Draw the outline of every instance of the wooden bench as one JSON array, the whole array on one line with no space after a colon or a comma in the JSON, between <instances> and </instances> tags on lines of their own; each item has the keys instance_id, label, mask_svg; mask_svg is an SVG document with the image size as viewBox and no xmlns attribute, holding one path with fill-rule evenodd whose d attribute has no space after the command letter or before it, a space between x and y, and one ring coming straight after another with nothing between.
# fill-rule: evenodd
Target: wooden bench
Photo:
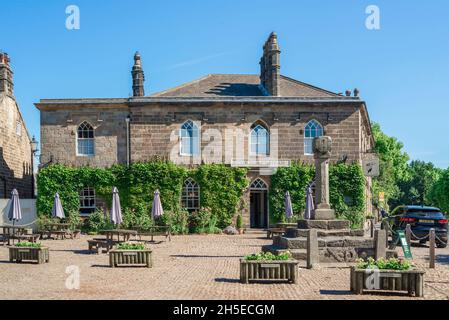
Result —
<instances>
[{"instance_id":1,"label":"wooden bench","mask_svg":"<svg viewBox=\"0 0 449 320\"><path fill-rule=\"evenodd\" d=\"M100 253L101 249L106 249L106 253L107 252L112 248L113 244L114 243L112 243L106 239L102 238L95 238L91 240L87 240L88 244L88 250L90 251L94 251L98 254Z\"/></svg>"},{"instance_id":2,"label":"wooden bench","mask_svg":"<svg viewBox=\"0 0 449 320\"><path fill-rule=\"evenodd\" d=\"M280 228L269 228L271 229L267 229L267 238L269 239L274 237L272 236L282 236L285 232L285 230Z\"/></svg>"},{"instance_id":3,"label":"wooden bench","mask_svg":"<svg viewBox=\"0 0 449 320\"><path fill-rule=\"evenodd\" d=\"M139 241L141 241L142 236L150 236L151 238L151 242L155 241L154 240L154 236L165 236L166 240L168 238L170 242L171 240L171 227L169 226L153 226L148 229L150 230L143 230L142 231L140 227L133 227L134 230L137 230L137 236L139 237Z\"/></svg>"},{"instance_id":4,"label":"wooden bench","mask_svg":"<svg viewBox=\"0 0 449 320\"><path fill-rule=\"evenodd\" d=\"M26 234L22 235L17 235L13 237L19 241L19 242L23 241L27 241L30 242L35 243L39 240L40 236L39 234Z\"/></svg>"}]
</instances>

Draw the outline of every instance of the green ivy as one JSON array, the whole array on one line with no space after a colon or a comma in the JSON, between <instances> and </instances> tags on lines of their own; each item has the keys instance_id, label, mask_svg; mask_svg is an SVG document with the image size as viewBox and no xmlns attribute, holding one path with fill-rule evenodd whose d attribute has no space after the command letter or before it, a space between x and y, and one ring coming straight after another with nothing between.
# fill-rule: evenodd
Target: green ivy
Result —
<instances>
[{"instance_id":1,"label":"green ivy","mask_svg":"<svg viewBox=\"0 0 449 320\"><path fill-rule=\"evenodd\" d=\"M331 164L329 171L329 189L331 207L335 209L337 216L350 221L353 228L357 228L361 227L364 218L365 198L365 179L361 167L357 164ZM313 181L315 174L314 167L296 162L289 167L283 168L279 168L271 178L270 195L270 210L272 222L285 222L285 192L289 191L291 198L293 210L295 218L301 219L305 208L305 197L307 185Z\"/></svg>"},{"instance_id":2,"label":"green ivy","mask_svg":"<svg viewBox=\"0 0 449 320\"><path fill-rule=\"evenodd\" d=\"M249 183L247 176L247 170L243 168L239 168L231 167L220 164L206 164L200 166L192 172L192 177L200 186L200 195L201 207L211 209L212 216L216 216L218 220L217 227L224 228L232 223L232 219L236 213L238 204L239 204L242 196Z\"/></svg>"}]
</instances>

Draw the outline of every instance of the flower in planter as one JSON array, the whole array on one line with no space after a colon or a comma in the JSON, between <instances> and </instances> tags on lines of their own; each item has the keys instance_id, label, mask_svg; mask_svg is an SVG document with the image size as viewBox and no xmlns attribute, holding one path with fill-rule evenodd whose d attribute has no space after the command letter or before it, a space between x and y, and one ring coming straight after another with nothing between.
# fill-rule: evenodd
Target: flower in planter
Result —
<instances>
[{"instance_id":1,"label":"flower in planter","mask_svg":"<svg viewBox=\"0 0 449 320\"><path fill-rule=\"evenodd\" d=\"M381 258L376 260L371 257L366 260L360 259L357 260L357 269L369 269L392 270L408 270L412 268L413 264L409 261L395 258L385 259Z\"/></svg>"},{"instance_id":2,"label":"flower in planter","mask_svg":"<svg viewBox=\"0 0 449 320\"><path fill-rule=\"evenodd\" d=\"M41 243L25 242L20 242L16 244L15 243L15 247L19 247L36 248L41 248Z\"/></svg>"},{"instance_id":3,"label":"flower in planter","mask_svg":"<svg viewBox=\"0 0 449 320\"><path fill-rule=\"evenodd\" d=\"M292 256L291 257L291 253L287 251L287 252L279 254L280 255L275 255L270 252L262 252L255 254L245 256L245 260L252 261L283 261L290 260Z\"/></svg>"},{"instance_id":4,"label":"flower in planter","mask_svg":"<svg viewBox=\"0 0 449 320\"><path fill-rule=\"evenodd\" d=\"M144 243L119 243L116 248L118 249L116 250L145 250L146 248Z\"/></svg>"}]
</instances>

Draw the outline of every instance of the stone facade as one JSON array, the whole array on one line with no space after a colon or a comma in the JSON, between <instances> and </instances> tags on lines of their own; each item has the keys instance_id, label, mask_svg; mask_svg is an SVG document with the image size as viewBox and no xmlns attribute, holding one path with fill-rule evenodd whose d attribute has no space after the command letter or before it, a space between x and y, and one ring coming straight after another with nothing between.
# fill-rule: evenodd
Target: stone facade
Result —
<instances>
[{"instance_id":1,"label":"stone facade","mask_svg":"<svg viewBox=\"0 0 449 320\"><path fill-rule=\"evenodd\" d=\"M17 189L21 198L33 198L33 178L32 161L31 140L19 108L13 94L13 81L9 58L6 54L0 52L0 198L9 198L13 188Z\"/></svg>"},{"instance_id":2,"label":"stone facade","mask_svg":"<svg viewBox=\"0 0 449 320\"><path fill-rule=\"evenodd\" d=\"M210 162L217 162L233 165L237 162L251 169L249 174L251 179L261 177L269 185L269 166L265 161L283 166L294 160L314 164L314 156L305 153L305 131L308 123L313 119L322 126L322 134L332 137L333 149L330 161L361 162L364 153L372 149L373 141L366 105L358 96L336 94L298 81L279 74L279 48L276 35L271 34L264 47L264 52L261 62L261 75L210 75L195 81L149 96L143 96L143 68L140 54L135 54L133 72L133 97L124 99L77 99L43 100L35 104L41 113L42 164L50 161L77 166L87 165L107 167L113 164L146 161L156 158L168 159L178 163L193 165ZM180 156L180 131L182 124L189 120L199 128L202 156ZM94 152L91 156L77 156L77 128L85 120L95 129ZM259 123L269 132L269 154L252 157L250 151L251 128ZM371 181L367 178L367 208L371 207ZM244 219L248 224L250 214L245 214ZM249 201L249 191L243 199Z\"/></svg>"}]
</instances>

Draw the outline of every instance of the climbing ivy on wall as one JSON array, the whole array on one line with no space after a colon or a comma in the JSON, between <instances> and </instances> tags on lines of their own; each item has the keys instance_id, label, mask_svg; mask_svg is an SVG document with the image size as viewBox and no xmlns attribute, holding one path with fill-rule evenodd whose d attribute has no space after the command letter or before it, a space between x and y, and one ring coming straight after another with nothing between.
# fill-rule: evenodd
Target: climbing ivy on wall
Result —
<instances>
[{"instance_id":1,"label":"climbing ivy on wall","mask_svg":"<svg viewBox=\"0 0 449 320\"><path fill-rule=\"evenodd\" d=\"M345 219L350 220L354 227L359 227L364 218L365 198L365 180L361 167L357 164L332 164L330 167L329 189L331 207L335 209L338 217ZM285 207L284 202L285 196L285 192L289 191L291 197L293 209L296 218L302 217L305 206L305 190L308 184L314 180L315 172L314 167L297 162L286 168L279 168L275 174L271 177L270 196L270 204L271 222L285 221Z\"/></svg>"},{"instance_id":2,"label":"climbing ivy on wall","mask_svg":"<svg viewBox=\"0 0 449 320\"><path fill-rule=\"evenodd\" d=\"M164 209L168 212L179 212L183 182L189 176L195 179L200 186L201 194L201 206L209 208L212 214L217 220L217 225L222 228L230 224L247 184L245 169L235 168L217 164L203 165L195 169L188 170L171 162L159 161L151 161L143 163L134 163L128 167L123 165L115 165L109 168L100 168L84 167L76 168L57 164L46 167L40 170L37 181L38 187L38 193L37 206L39 215L50 216L55 192L59 192L63 207L66 213L79 211L79 191L88 186L94 188L98 197L102 198L109 208L112 198L111 190L114 185L118 188L125 221L130 224L137 223L143 219L148 220L151 209L154 190L159 189Z\"/></svg>"}]
</instances>

